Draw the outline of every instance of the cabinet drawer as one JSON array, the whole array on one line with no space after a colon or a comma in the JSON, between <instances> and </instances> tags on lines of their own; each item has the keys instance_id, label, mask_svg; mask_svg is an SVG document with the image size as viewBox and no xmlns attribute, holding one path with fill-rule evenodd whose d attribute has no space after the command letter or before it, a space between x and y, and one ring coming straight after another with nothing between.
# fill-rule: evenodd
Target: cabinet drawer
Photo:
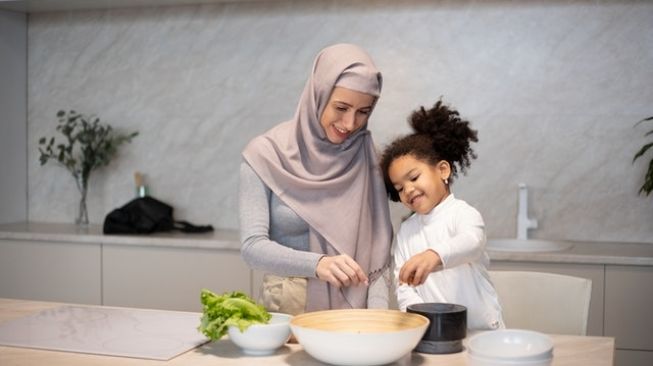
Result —
<instances>
[{"instance_id":1,"label":"cabinet drawer","mask_svg":"<svg viewBox=\"0 0 653 366\"><path fill-rule=\"evenodd\" d=\"M622 350L617 349L615 352L615 366L649 366L653 365L653 352L649 351Z\"/></svg>"},{"instance_id":2,"label":"cabinet drawer","mask_svg":"<svg viewBox=\"0 0 653 366\"><path fill-rule=\"evenodd\" d=\"M641 266L628 266L606 265L606 274L605 315L605 334L616 338L616 348L653 351L653 317L651 313L653 309L653 268Z\"/></svg>"},{"instance_id":3,"label":"cabinet drawer","mask_svg":"<svg viewBox=\"0 0 653 366\"><path fill-rule=\"evenodd\" d=\"M13 240L0 240L0 297L35 300L78 303L83 304L101 304L100 279L100 245Z\"/></svg>"},{"instance_id":4,"label":"cabinet drawer","mask_svg":"<svg viewBox=\"0 0 653 366\"><path fill-rule=\"evenodd\" d=\"M103 299L105 305L149 308L201 312L200 292L203 287L218 293L237 290L249 293L251 289L251 271L241 259L239 251L173 248L167 247L113 246L103 245Z\"/></svg>"}]
</instances>

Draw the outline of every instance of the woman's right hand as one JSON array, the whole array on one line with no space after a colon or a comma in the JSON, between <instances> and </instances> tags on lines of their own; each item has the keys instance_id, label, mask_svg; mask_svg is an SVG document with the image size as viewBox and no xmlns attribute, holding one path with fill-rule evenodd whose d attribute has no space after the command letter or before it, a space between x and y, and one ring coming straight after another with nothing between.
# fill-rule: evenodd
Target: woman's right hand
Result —
<instances>
[{"instance_id":1,"label":"woman's right hand","mask_svg":"<svg viewBox=\"0 0 653 366\"><path fill-rule=\"evenodd\" d=\"M325 281L339 288L362 284L368 286L368 279L365 273L359 265L349 256L345 254L334 256L323 256L317 264L316 273L318 279Z\"/></svg>"}]
</instances>

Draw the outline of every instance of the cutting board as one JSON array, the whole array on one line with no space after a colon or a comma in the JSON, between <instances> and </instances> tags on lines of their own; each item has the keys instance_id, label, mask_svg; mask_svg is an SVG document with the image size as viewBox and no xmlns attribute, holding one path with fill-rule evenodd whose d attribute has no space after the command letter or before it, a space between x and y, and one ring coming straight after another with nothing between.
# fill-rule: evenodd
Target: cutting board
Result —
<instances>
[{"instance_id":1,"label":"cutting board","mask_svg":"<svg viewBox=\"0 0 653 366\"><path fill-rule=\"evenodd\" d=\"M0 345L94 354L162 360L167 360L209 341L196 329L200 323L201 313L93 306L73 306L65 305L40 312L26 317L10 320L0 324Z\"/></svg>"}]
</instances>

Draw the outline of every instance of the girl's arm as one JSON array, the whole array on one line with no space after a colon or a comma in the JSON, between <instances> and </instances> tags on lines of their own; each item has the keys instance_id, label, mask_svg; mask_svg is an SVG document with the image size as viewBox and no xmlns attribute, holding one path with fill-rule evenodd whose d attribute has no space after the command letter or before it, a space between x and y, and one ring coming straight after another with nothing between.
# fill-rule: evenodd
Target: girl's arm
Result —
<instances>
[{"instance_id":1,"label":"girl's arm","mask_svg":"<svg viewBox=\"0 0 653 366\"><path fill-rule=\"evenodd\" d=\"M456 235L446 242L434 243L432 247L440 256L444 269L454 267L471 262L479 258L484 251L486 240L484 223L482 217L478 211L470 206L465 206L465 209L459 210L453 218L451 224Z\"/></svg>"}]
</instances>

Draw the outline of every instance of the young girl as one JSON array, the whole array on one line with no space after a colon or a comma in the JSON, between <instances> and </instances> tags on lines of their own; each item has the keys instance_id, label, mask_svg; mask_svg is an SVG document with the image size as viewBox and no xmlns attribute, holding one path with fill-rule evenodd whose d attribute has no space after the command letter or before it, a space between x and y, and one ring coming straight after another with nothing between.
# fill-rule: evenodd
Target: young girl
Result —
<instances>
[{"instance_id":1,"label":"young girl","mask_svg":"<svg viewBox=\"0 0 653 366\"><path fill-rule=\"evenodd\" d=\"M476 156L469 143L478 141L476 131L470 128L469 122L461 119L457 111L449 108L438 101L429 111L423 107L413 112L408 120L415 133L397 139L388 146L382 156L381 165L388 194L392 201L400 201L414 213L400 225L394 250L396 290L399 308L404 311L410 304L428 302L440 302L461 304L467 307L467 327L474 330L504 328L504 324L496 292L487 273L489 258L484 249L486 241L483 220L479 212L464 201L455 198L449 187L460 169L464 173Z\"/></svg>"}]
</instances>

